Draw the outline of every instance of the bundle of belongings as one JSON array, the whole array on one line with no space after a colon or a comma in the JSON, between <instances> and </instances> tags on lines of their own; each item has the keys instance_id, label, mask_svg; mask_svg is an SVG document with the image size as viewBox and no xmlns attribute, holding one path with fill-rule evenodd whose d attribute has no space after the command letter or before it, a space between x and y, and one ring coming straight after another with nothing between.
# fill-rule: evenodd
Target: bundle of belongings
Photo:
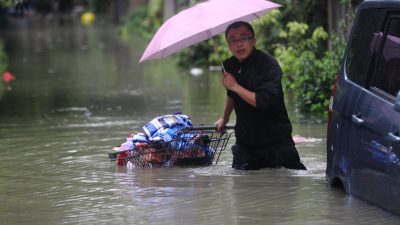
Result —
<instances>
[{"instance_id":1,"label":"bundle of belongings","mask_svg":"<svg viewBox=\"0 0 400 225\"><path fill-rule=\"evenodd\" d=\"M215 151L209 146L211 139L205 132L190 130L193 126L189 116L178 113L177 114L158 116L145 125L142 132L129 135L126 142L114 148L116 155L116 161L118 165L125 165L137 167L171 166L178 165L188 165L211 164Z\"/></svg>"}]
</instances>

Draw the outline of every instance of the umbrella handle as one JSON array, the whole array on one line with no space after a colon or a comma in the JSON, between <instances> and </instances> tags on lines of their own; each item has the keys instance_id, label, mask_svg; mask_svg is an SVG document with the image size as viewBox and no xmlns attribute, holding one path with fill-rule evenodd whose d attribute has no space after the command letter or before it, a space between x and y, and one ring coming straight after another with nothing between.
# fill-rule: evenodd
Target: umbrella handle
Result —
<instances>
[{"instance_id":1,"label":"umbrella handle","mask_svg":"<svg viewBox=\"0 0 400 225\"><path fill-rule=\"evenodd\" d=\"M221 64L223 71L224 72L226 71L222 62L220 55L216 46L216 44L213 37L208 29L207 33L208 32L209 37L212 41L214 48L217 54L219 60Z\"/></svg>"}]
</instances>

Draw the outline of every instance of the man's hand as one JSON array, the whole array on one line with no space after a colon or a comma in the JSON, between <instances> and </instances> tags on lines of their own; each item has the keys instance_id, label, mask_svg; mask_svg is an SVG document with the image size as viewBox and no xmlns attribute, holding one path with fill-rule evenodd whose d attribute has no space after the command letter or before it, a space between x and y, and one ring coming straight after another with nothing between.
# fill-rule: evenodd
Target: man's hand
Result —
<instances>
[{"instance_id":1,"label":"man's hand","mask_svg":"<svg viewBox=\"0 0 400 225\"><path fill-rule=\"evenodd\" d=\"M225 88L237 94L244 100L251 105L251 106L256 107L256 96L255 92L250 91L246 89L239 84L237 82L234 76L231 74L227 72L224 72L223 75L222 82Z\"/></svg>"},{"instance_id":2,"label":"man's hand","mask_svg":"<svg viewBox=\"0 0 400 225\"><path fill-rule=\"evenodd\" d=\"M223 129L225 126L229 121L222 118L221 118L215 122L214 125L216 125L216 129L217 133L221 133L224 129Z\"/></svg>"},{"instance_id":3,"label":"man's hand","mask_svg":"<svg viewBox=\"0 0 400 225\"><path fill-rule=\"evenodd\" d=\"M234 89L236 88L237 84L237 82L234 76L227 72L224 72L223 75L222 82L224 87L229 90L234 91L235 91Z\"/></svg>"}]
</instances>

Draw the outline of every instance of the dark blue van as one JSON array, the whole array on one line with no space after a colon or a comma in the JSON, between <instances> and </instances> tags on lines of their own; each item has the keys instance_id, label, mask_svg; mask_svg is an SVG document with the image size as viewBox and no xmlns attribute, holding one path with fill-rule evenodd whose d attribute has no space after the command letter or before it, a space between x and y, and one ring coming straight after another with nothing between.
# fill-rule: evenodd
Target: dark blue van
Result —
<instances>
[{"instance_id":1,"label":"dark blue van","mask_svg":"<svg viewBox=\"0 0 400 225\"><path fill-rule=\"evenodd\" d=\"M343 186L347 193L356 197L400 215L400 72L400 0L366 0L359 7L352 29L346 51L336 80L331 95L327 136L327 162L326 175L328 183L334 186Z\"/></svg>"}]
</instances>

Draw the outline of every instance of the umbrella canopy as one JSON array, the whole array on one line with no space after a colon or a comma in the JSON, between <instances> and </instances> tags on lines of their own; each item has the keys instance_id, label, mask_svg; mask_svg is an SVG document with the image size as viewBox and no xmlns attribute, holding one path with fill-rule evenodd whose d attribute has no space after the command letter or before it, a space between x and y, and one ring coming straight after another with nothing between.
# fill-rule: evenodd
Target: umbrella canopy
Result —
<instances>
[{"instance_id":1,"label":"umbrella canopy","mask_svg":"<svg viewBox=\"0 0 400 225\"><path fill-rule=\"evenodd\" d=\"M236 21L250 21L259 18L269 11L281 5L265 0L209 0L182 11L169 19L161 26L147 47L139 62L141 62L152 59L164 58L180 50L210 38L222 32L224 32L228 25Z\"/></svg>"}]
</instances>

